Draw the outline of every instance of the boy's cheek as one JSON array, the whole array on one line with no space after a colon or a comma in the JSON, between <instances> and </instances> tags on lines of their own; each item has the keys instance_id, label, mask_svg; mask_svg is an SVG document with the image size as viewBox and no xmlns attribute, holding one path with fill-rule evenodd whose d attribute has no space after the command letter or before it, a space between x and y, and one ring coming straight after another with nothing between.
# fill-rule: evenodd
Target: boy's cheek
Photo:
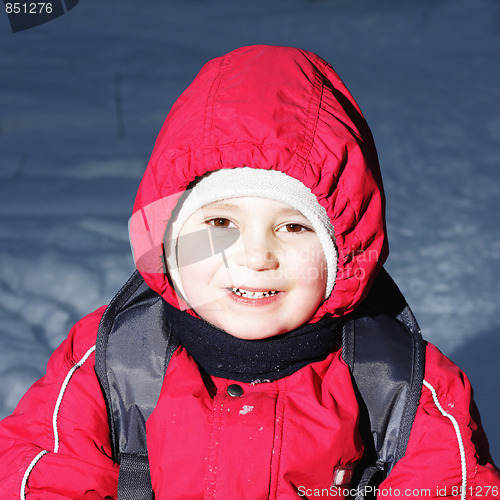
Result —
<instances>
[{"instance_id":1,"label":"boy's cheek","mask_svg":"<svg viewBox=\"0 0 500 500\"><path fill-rule=\"evenodd\" d=\"M179 269L181 281L185 292L187 301L191 307L196 308L220 299L230 293L222 284L222 279L217 277L217 273L221 270L221 260L220 256L214 256L202 262L199 262L185 266ZM221 286L217 286L214 282L217 278L221 281ZM180 291L176 290L177 294Z\"/></svg>"},{"instance_id":2,"label":"boy's cheek","mask_svg":"<svg viewBox=\"0 0 500 500\"><path fill-rule=\"evenodd\" d=\"M301 269L300 274L300 282L308 285L309 286L316 284L320 287L321 285L326 286L326 270L320 267L316 266L312 266L310 267L305 267Z\"/></svg>"},{"instance_id":3,"label":"boy's cheek","mask_svg":"<svg viewBox=\"0 0 500 500\"><path fill-rule=\"evenodd\" d=\"M302 255L298 258L294 259L295 278L300 284L310 286L316 284L320 287L326 286L327 274L327 265L323 253L314 252L308 256Z\"/></svg>"},{"instance_id":4,"label":"boy's cheek","mask_svg":"<svg viewBox=\"0 0 500 500\"><path fill-rule=\"evenodd\" d=\"M240 237L240 233L238 229L227 229L213 228L206 226L204 228L184 234L180 235L177 242L179 266L182 267L199 263L203 263L212 258L219 259L224 259L223 253L236 243Z\"/></svg>"}]
</instances>

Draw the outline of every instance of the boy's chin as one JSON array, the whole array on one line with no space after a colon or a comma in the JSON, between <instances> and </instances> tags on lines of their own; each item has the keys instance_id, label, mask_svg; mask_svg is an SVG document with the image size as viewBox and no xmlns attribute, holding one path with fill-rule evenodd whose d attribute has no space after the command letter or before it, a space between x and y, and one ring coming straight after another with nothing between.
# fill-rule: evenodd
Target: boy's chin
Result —
<instances>
[{"instance_id":1,"label":"boy's chin","mask_svg":"<svg viewBox=\"0 0 500 500\"><path fill-rule=\"evenodd\" d=\"M217 303L210 303L194 309L197 314L203 319L217 328L234 337L245 340L259 340L279 336L295 329L308 321L308 317L304 315L292 315L287 307L281 311L277 311L272 308L269 310L258 308L242 308L235 311Z\"/></svg>"}]
</instances>

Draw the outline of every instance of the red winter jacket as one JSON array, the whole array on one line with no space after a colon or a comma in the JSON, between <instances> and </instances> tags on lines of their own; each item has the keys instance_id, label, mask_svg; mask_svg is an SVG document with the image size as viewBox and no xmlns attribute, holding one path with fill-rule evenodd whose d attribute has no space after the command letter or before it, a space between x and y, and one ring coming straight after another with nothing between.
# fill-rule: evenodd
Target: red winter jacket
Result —
<instances>
[{"instance_id":1,"label":"red winter jacket","mask_svg":"<svg viewBox=\"0 0 500 500\"><path fill-rule=\"evenodd\" d=\"M332 68L316 55L295 49L263 46L243 48L208 63L172 108L159 136L138 193L130 228L136 264L149 286L175 307L182 307L163 271L163 237L169 216L184 189L199 176L216 169L243 167L277 169L303 182L314 193L332 219L339 256L339 267L334 290L311 321L315 321L327 314L341 316L354 309L366 295L387 254L383 194L375 149L368 129L358 107ZM148 448L153 488L157 499L243 499L341 497L349 494L349 484L342 482L342 473L359 461L364 449L357 429L358 407L349 371L338 351L275 382L242 385L244 392L242 397L231 397L226 390L233 381L214 377L207 381L188 352L180 346L170 361L156 409L147 422ZM118 467L112 460L106 406L94 370L96 332L104 307L80 321L50 359L46 376L32 386L12 415L0 423L0 498L12 499L93 499L116 498ZM469 384L464 374L432 346L426 347L425 382L406 453L377 491L380 498L498 498L499 476L490 459L486 440L478 424Z\"/></svg>"}]
</instances>

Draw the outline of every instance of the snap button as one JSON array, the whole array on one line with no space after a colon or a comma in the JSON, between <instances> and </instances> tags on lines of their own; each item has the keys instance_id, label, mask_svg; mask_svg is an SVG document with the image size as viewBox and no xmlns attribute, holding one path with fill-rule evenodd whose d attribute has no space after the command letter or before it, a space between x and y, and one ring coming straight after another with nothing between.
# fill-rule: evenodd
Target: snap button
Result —
<instances>
[{"instance_id":1,"label":"snap button","mask_svg":"<svg viewBox=\"0 0 500 500\"><path fill-rule=\"evenodd\" d=\"M344 486L348 486L351 481L353 473L353 465L346 465L344 466L335 468L332 486L339 487Z\"/></svg>"},{"instance_id":2,"label":"snap button","mask_svg":"<svg viewBox=\"0 0 500 500\"><path fill-rule=\"evenodd\" d=\"M240 385L236 384L230 384L227 389L227 393L232 397L241 397L244 393L243 389Z\"/></svg>"}]
</instances>

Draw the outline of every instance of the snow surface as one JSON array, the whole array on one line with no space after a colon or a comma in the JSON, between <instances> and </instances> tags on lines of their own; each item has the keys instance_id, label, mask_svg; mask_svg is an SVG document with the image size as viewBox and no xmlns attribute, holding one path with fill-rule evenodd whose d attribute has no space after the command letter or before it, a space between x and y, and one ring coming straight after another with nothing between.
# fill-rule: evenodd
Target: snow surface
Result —
<instances>
[{"instance_id":1,"label":"snow surface","mask_svg":"<svg viewBox=\"0 0 500 500\"><path fill-rule=\"evenodd\" d=\"M0 16L0 381L0 417L9 414L27 387L43 374L48 357L77 319L109 300L133 270L126 227L136 189L158 131L170 106L205 61L239 46L259 43L298 46L317 52L334 66L364 110L378 147L386 189L391 254L387 267L411 303L425 336L467 371L472 381L494 457L500 458L500 431L495 423L500 406L497 361L500 345L498 311L500 292L500 243L498 223L500 208L500 2L493 0L422 0L418 2L387 0L270 0L236 1L82 0L72 11L57 20L27 31L12 34L6 16Z\"/></svg>"}]
</instances>

